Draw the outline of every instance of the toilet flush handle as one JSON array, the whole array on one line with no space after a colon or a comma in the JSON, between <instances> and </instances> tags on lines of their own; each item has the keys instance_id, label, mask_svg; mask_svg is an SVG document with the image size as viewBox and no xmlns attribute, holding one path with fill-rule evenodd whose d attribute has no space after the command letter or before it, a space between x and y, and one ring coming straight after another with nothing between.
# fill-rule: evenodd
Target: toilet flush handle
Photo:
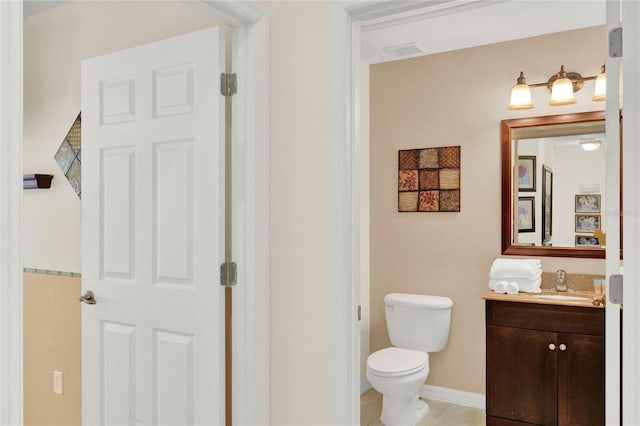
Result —
<instances>
[{"instance_id":1,"label":"toilet flush handle","mask_svg":"<svg viewBox=\"0 0 640 426\"><path fill-rule=\"evenodd\" d=\"M393 306L391 305L383 305L383 307L382 308L386 310L388 309L389 310L393 310Z\"/></svg>"}]
</instances>

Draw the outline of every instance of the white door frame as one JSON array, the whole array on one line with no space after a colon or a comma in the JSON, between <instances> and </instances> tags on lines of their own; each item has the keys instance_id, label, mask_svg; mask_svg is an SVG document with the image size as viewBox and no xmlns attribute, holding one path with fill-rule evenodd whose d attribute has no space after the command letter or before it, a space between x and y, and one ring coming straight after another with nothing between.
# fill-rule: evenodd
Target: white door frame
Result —
<instances>
[{"instance_id":1,"label":"white door frame","mask_svg":"<svg viewBox=\"0 0 640 426\"><path fill-rule=\"evenodd\" d=\"M623 123L623 221L624 276L623 345L623 393L622 397L623 409L621 425L640 425L640 406L637 402L640 395L640 367L637 362L640 357L640 330L637 326L640 322L640 290L637 284L640 279L640 206L640 171L637 165L640 160L640 148L637 142L640 137L640 123L637 119L640 114L640 86L636 82L640 72L640 3L636 1L622 0L623 52L622 68L627 84L623 85L624 118Z\"/></svg>"},{"instance_id":2,"label":"white door frame","mask_svg":"<svg viewBox=\"0 0 640 426\"><path fill-rule=\"evenodd\" d=\"M337 1L330 6L330 161L332 174L331 195L332 230L331 237L331 282L332 318L331 352L332 368L331 385L332 424L359 424L359 340L357 310L359 299L359 190L358 186L359 166L359 96L360 30L363 23L386 20L395 15L416 12L428 6L427 1ZM624 225L625 275L625 323L640 324L640 291L635 284L640 276L640 226L640 187L631 188L628 183L624 189L624 208L626 212ZM625 376L623 394L624 413L623 424L640 424L640 407L635 401L640 392L640 370L635 361L640 358L640 330L636 327L623 327ZM624 74L628 76L640 76L640 3L632 1L623 1L622 15L625 25L624 36ZM623 146L625 159L624 176L626 182L640 182L640 169L636 166L640 160L640 149L636 144L630 143ZM625 116L638 117L640 113L640 86L629 84L624 89ZM640 121L626 119L624 123L624 138L634 142L640 136ZM616 338L606 344L616 344Z\"/></svg>"},{"instance_id":3,"label":"white door frame","mask_svg":"<svg viewBox=\"0 0 640 426\"><path fill-rule=\"evenodd\" d=\"M620 189L620 129L619 122L620 99L616 96L607 96L606 103L606 137L607 141L606 158L606 201L605 210L607 217L607 237L605 269L607 277L620 272L620 228L619 223ZM621 417L620 403L620 311L619 306L610 303L610 297L607 297L608 302L606 306L605 319L605 417L605 424L610 426L619 425ZM606 58L607 82L607 93L615 93L619 92L620 59L610 57L607 53ZM620 26L620 0L607 0L606 9L606 19L607 31Z\"/></svg>"},{"instance_id":4,"label":"white door frame","mask_svg":"<svg viewBox=\"0 0 640 426\"><path fill-rule=\"evenodd\" d=\"M233 71L238 74L239 90L233 101L233 175L234 259L238 264L238 286L234 289L233 308L235 312L233 327L234 340L233 349L233 418L235 424L269 424L269 379L268 216L269 158L268 95L269 79L268 70L269 32L267 12L257 3L238 0L220 1L200 0L186 2L233 28ZM23 335L22 324L23 306L22 283L22 215L23 53L23 1L0 1L0 425L21 425L23 417ZM212 273L211 285L217 285L217 274Z\"/></svg>"},{"instance_id":5,"label":"white door frame","mask_svg":"<svg viewBox=\"0 0 640 426\"><path fill-rule=\"evenodd\" d=\"M23 70L22 65L23 13L22 2L0 1L0 424L17 425L22 424L22 368L23 362L22 341L22 277L23 273L22 254L22 152L23 126Z\"/></svg>"}]
</instances>

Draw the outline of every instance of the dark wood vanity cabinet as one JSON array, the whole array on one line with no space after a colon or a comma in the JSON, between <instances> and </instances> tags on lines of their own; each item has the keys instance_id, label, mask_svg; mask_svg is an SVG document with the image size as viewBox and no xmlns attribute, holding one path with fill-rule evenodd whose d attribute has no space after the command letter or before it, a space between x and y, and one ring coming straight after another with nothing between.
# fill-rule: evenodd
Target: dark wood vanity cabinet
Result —
<instances>
[{"instance_id":1,"label":"dark wood vanity cabinet","mask_svg":"<svg viewBox=\"0 0 640 426\"><path fill-rule=\"evenodd\" d=\"M548 305L486 300L486 402L487 426L538 425L546 426L585 425L604 425L604 391L605 387L604 338L604 309L597 308Z\"/></svg>"}]
</instances>

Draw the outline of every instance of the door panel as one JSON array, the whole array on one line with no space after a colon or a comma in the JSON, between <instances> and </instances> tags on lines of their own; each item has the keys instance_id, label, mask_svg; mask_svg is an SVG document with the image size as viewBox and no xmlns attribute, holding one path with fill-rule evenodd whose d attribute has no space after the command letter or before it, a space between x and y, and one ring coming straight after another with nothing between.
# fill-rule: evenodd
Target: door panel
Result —
<instances>
[{"instance_id":1,"label":"door panel","mask_svg":"<svg viewBox=\"0 0 640 426\"><path fill-rule=\"evenodd\" d=\"M102 194L101 205L107 207L102 212L100 229L102 230L101 241L101 277L134 280L135 253L135 151L132 147L106 149L101 152L102 188Z\"/></svg>"},{"instance_id":2,"label":"door panel","mask_svg":"<svg viewBox=\"0 0 640 426\"><path fill-rule=\"evenodd\" d=\"M167 425L222 424L224 420L224 301L217 279L217 266L224 258L224 99L219 93L219 75L224 69L224 39L220 28L212 28L86 60L82 66L83 198L83 291L93 290L98 304L82 306L83 366L83 424L152 424Z\"/></svg>"},{"instance_id":3,"label":"door panel","mask_svg":"<svg viewBox=\"0 0 640 426\"><path fill-rule=\"evenodd\" d=\"M100 407L101 416L104 420L104 424L129 424L129 419L135 418L136 374L136 359L135 355L136 339L135 331L136 327L130 324L124 324L102 321L100 345L102 349L102 362L100 366L101 375L100 380L103 384L104 400Z\"/></svg>"},{"instance_id":4,"label":"door panel","mask_svg":"<svg viewBox=\"0 0 640 426\"><path fill-rule=\"evenodd\" d=\"M194 216L193 205L193 149L194 141L190 139L181 141L167 141L154 145L154 202L153 207L154 257L153 261L154 269L154 285L169 285L176 284L184 286L193 286L193 248L191 244L193 240L193 220Z\"/></svg>"},{"instance_id":5,"label":"door panel","mask_svg":"<svg viewBox=\"0 0 640 426\"><path fill-rule=\"evenodd\" d=\"M154 396L154 406L158 408L154 414L153 424L166 425L186 425L194 423L193 415L194 363L193 353L194 349L194 336L183 334L154 330L154 384L153 388Z\"/></svg>"}]
</instances>

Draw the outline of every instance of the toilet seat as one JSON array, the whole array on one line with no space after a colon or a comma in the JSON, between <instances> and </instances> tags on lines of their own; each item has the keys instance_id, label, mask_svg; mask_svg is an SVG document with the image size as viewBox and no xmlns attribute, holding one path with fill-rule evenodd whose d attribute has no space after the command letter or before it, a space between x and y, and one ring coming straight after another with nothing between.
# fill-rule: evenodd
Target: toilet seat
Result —
<instances>
[{"instance_id":1,"label":"toilet seat","mask_svg":"<svg viewBox=\"0 0 640 426\"><path fill-rule=\"evenodd\" d=\"M372 373L378 376L385 377L395 377L411 375L418 372L427 367L428 361L428 354L424 352L394 347L390 347L375 352L368 357L367 362L367 369Z\"/></svg>"}]
</instances>

